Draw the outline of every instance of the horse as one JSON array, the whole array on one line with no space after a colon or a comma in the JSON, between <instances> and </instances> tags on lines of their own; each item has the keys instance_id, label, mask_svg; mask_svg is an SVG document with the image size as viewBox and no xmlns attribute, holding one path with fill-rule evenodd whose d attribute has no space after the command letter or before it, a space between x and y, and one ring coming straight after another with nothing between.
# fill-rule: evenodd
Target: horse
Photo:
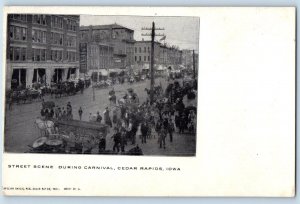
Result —
<instances>
[{"instance_id":1,"label":"horse","mask_svg":"<svg viewBox=\"0 0 300 204\"><path fill-rule=\"evenodd\" d=\"M46 136L50 135L54 133L54 122L49 120L43 120L39 118L38 117L35 121L35 123L39 129L42 137L43 132L45 136Z\"/></svg>"}]
</instances>

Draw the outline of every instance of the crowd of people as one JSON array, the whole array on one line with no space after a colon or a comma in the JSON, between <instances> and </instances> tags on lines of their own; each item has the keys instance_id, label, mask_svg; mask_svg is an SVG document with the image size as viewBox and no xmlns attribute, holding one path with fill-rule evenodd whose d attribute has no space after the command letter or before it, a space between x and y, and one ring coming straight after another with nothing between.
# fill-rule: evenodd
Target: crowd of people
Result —
<instances>
[{"instance_id":1,"label":"crowd of people","mask_svg":"<svg viewBox=\"0 0 300 204\"><path fill-rule=\"evenodd\" d=\"M158 96L156 102L150 103L149 99L140 104L138 96L133 89L128 89L128 93L118 100L113 89L109 92L109 97L110 107L106 107L103 113L103 124L106 124L113 132L110 137L114 142L112 150L116 152L124 152L126 145L136 145L138 138L142 144L146 144L149 139L157 139L157 141L159 148L167 148L166 139L171 143L173 142L173 135L175 131L182 134L187 131L190 133L195 133L196 121L196 107L186 107L183 101L184 95L192 99L191 94L195 94L195 86L182 86L177 82L175 81L172 87L168 87L165 92ZM93 120L90 113L90 121L102 122L102 117L99 111Z\"/></svg>"},{"instance_id":2,"label":"crowd of people","mask_svg":"<svg viewBox=\"0 0 300 204\"><path fill-rule=\"evenodd\" d=\"M41 117L45 120L71 120L73 119L73 115L71 102L68 102L65 108L64 106L61 107L57 105L53 105L49 107L42 107L41 112L40 111ZM81 112L81 114L80 119L82 115L82 110L80 106Z\"/></svg>"},{"instance_id":3,"label":"crowd of people","mask_svg":"<svg viewBox=\"0 0 300 204\"><path fill-rule=\"evenodd\" d=\"M106 107L103 113L97 112L97 114L90 113L88 121L107 125L110 133L109 136L100 138L98 148L100 153L110 149L115 152L125 152L126 146L135 145L139 143L146 144L151 140L155 139L157 142L159 148L166 149L174 140L173 136L175 132L182 134L187 132L195 134L196 124L196 107L192 106L185 107L184 99L185 95L189 99L195 98L196 94L196 86L190 84L188 85L181 85L176 81L169 84L165 90L155 97L155 101L150 102L150 97L144 102L140 104L139 97L131 87L126 94L117 100L116 94L113 87L109 92L108 100L110 105ZM72 106L69 101L65 107L56 106L52 108L43 108L41 111L41 116L47 119L54 119L73 120L73 115ZM78 112L79 119L82 120L83 111L82 107L79 107ZM109 139L113 140L113 146L111 148L106 146L108 138Z\"/></svg>"}]
</instances>

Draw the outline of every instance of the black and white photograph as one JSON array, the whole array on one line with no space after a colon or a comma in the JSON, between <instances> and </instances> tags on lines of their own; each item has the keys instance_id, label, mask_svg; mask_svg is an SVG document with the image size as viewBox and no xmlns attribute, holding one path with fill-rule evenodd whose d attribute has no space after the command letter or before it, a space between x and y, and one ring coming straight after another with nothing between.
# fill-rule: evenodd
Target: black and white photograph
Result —
<instances>
[{"instance_id":1,"label":"black and white photograph","mask_svg":"<svg viewBox=\"0 0 300 204\"><path fill-rule=\"evenodd\" d=\"M3 34L2 111L3 124L2 191L5 196L74 196L169 197L254 197L295 197L295 141L296 27L296 7L244 7L98 6L90 6L6 6L3 11Z\"/></svg>"},{"instance_id":2,"label":"black and white photograph","mask_svg":"<svg viewBox=\"0 0 300 204\"><path fill-rule=\"evenodd\" d=\"M185 156L196 156L198 66L200 17L137 16L65 15L17 13L7 15L6 51L5 116L4 151L8 153L84 154L105 155Z\"/></svg>"}]
</instances>

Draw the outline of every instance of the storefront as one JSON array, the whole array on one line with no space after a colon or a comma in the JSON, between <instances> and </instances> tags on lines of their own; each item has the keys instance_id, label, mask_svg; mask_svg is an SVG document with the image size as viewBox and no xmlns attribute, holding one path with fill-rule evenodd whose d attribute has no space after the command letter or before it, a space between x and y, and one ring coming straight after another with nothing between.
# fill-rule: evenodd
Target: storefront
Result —
<instances>
[{"instance_id":1,"label":"storefront","mask_svg":"<svg viewBox=\"0 0 300 204\"><path fill-rule=\"evenodd\" d=\"M11 80L11 89L15 89L19 87L21 88L25 88L26 86L26 69L13 69Z\"/></svg>"},{"instance_id":2,"label":"storefront","mask_svg":"<svg viewBox=\"0 0 300 204\"><path fill-rule=\"evenodd\" d=\"M100 69L98 70L92 70L90 73L90 75L92 82L98 82L104 80L106 80L108 77L108 71L105 69Z\"/></svg>"}]
</instances>

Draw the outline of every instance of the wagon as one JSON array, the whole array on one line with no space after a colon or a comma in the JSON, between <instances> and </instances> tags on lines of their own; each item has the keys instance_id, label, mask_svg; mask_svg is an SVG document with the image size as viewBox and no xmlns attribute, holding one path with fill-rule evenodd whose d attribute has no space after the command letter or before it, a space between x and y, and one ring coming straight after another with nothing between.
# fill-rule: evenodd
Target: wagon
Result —
<instances>
[{"instance_id":1,"label":"wagon","mask_svg":"<svg viewBox=\"0 0 300 204\"><path fill-rule=\"evenodd\" d=\"M72 134L76 136L88 138L94 138L99 139L100 132L103 137L107 136L108 131L108 127L107 125L95 122L82 121L78 120L59 120L55 122L55 126L58 128L58 132L59 134L68 135L72 135Z\"/></svg>"},{"instance_id":2,"label":"wagon","mask_svg":"<svg viewBox=\"0 0 300 204\"><path fill-rule=\"evenodd\" d=\"M29 144L30 150L26 152L35 153L71 153L78 154L87 153L87 152L91 153L92 149L96 148L101 138L105 138L108 132L108 127L107 125L94 122L81 121L77 120L56 120L55 125L56 133L51 135L48 137L39 138L34 141L31 146Z\"/></svg>"},{"instance_id":3,"label":"wagon","mask_svg":"<svg viewBox=\"0 0 300 204\"><path fill-rule=\"evenodd\" d=\"M90 151L98 145L99 141L102 138L100 137L105 138L108 132L109 128L107 125L95 122L91 122L76 120L59 120L55 122L55 125L58 131L58 134L63 135L68 135L69 137L70 138L66 139L67 143L67 152L69 151L72 153L83 153L86 151Z\"/></svg>"}]
</instances>

